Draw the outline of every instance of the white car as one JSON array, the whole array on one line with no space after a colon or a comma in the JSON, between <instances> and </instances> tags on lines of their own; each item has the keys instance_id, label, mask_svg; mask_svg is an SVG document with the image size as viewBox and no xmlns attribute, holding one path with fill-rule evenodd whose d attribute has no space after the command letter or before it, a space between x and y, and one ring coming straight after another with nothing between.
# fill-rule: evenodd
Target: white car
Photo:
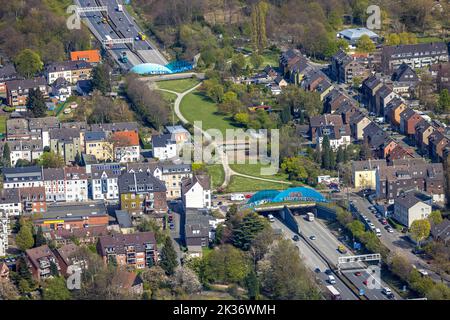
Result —
<instances>
[{"instance_id":1,"label":"white car","mask_svg":"<svg viewBox=\"0 0 450 320\"><path fill-rule=\"evenodd\" d=\"M423 276L428 276L428 272L426 270L422 269L418 269L419 273Z\"/></svg>"}]
</instances>

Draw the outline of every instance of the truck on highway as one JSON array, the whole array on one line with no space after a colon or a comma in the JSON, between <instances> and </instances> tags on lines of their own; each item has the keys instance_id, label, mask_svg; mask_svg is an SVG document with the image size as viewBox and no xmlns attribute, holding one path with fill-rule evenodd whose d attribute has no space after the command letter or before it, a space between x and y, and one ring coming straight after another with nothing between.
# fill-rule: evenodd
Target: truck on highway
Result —
<instances>
[{"instance_id":1,"label":"truck on highway","mask_svg":"<svg viewBox=\"0 0 450 320\"><path fill-rule=\"evenodd\" d=\"M339 291L333 286L331 285L327 285L329 286L326 286L330 294L332 300L341 300L341 296Z\"/></svg>"},{"instance_id":2,"label":"truck on highway","mask_svg":"<svg viewBox=\"0 0 450 320\"><path fill-rule=\"evenodd\" d=\"M244 194L232 194L230 198L231 201L241 201L245 200L245 198Z\"/></svg>"},{"instance_id":3,"label":"truck on highway","mask_svg":"<svg viewBox=\"0 0 450 320\"><path fill-rule=\"evenodd\" d=\"M315 217L313 213L311 212L309 212L305 215L307 215L307 220L311 222L314 221Z\"/></svg>"},{"instance_id":4,"label":"truck on highway","mask_svg":"<svg viewBox=\"0 0 450 320\"><path fill-rule=\"evenodd\" d=\"M336 282L335 277L333 275L329 275L328 278L328 282L331 284L335 284Z\"/></svg>"},{"instance_id":5,"label":"truck on highway","mask_svg":"<svg viewBox=\"0 0 450 320\"><path fill-rule=\"evenodd\" d=\"M118 3L117 10L119 12L123 12L123 5L119 4Z\"/></svg>"},{"instance_id":6,"label":"truck on highway","mask_svg":"<svg viewBox=\"0 0 450 320\"><path fill-rule=\"evenodd\" d=\"M338 246L338 251L343 254L347 253L347 250L345 246L341 244L341 245Z\"/></svg>"}]
</instances>

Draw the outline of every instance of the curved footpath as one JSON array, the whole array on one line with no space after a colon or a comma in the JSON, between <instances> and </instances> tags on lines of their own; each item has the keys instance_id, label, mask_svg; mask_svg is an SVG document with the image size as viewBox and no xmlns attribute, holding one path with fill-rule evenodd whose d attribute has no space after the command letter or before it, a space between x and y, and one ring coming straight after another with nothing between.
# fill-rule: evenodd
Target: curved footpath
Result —
<instances>
[{"instance_id":1,"label":"curved footpath","mask_svg":"<svg viewBox=\"0 0 450 320\"><path fill-rule=\"evenodd\" d=\"M211 145L216 148L219 152L218 153L221 163L224 169L224 181L220 188L225 188L229 184L230 180L233 175L251 179L264 181L283 184L289 185L293 184L290 182L282 181L265 178L257 177L239 173L231 169L228 162L228 158L223 148L223 145L217 146L214 141ZM181 93L177 92L171 90L158 88L158 90L165 91L176 95L177 97L174 103L174 110L177 116L184 124L190 123L182 114L180 110L180 105L182 100L185 96L193 91L199 87L202 83L200 83L189 89ZM193 126L197 129L200 130L207 140L210 141L212 140L210 135L206 132L200 128Z\"/></svg>"}]
</instances>

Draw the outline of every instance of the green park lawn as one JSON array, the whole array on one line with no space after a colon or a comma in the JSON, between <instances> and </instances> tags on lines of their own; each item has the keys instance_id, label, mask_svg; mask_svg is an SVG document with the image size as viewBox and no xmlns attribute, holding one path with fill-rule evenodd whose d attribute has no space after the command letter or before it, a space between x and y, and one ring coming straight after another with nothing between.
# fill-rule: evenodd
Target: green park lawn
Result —
<instances>
[{"instance_id":1,"label":"green park lawn","mask_svg":"<svg viewBox=\"0 0 450 320\"><path fill-rule=\"evenodd\" d=\"M200 82L195 78L189 78L187 79L171 80L161 81L156 83L158 87L158 88L163 89L174 91L180 93L184 92L198 84Z\"/></svg>"},{"instance_id":2,"label":"green park lawn","mask_svg":"<svg viewBox=\"0 0 450 320\"><path fill-rule=\"evenodd\" d=\"M6 126L7 116L0 116L0 133L6 133Z\"/></svg>"},{"instance_id":3,"label":"green park lawn","mask_svg":"<svg viewBox=\"0 0 450 320\"><path fill-rule=\"evenodd\" d=\"M279 63L279 53L271 51L266 51L261 55L263 58L263 62L259 69L262 69L269 65L273 67L277 67ZM252 65L250 56L248 56L247 58L246 56L247 65L251 67L252 68L254 68L254 66Z\"/></svg>"},{"instance_id":4,"label":"green park lawn","mask_svg":"<svg viewBox=\"0 0 450 320\"><path fill-rule=\"evenodd\" d=\"M264 167L269 167L269 165L264 165L264 166L258 163L259 164L230 164L231 169L235 172L252 176L264 178L274 180L284 181L288 181L288 175L280 172L274 175L262 175L261 172L261 168Z\"/></svg>"},{"instance_id":5,"label":"green park lawn","mask_svg":"<svg viewBox=\"0 0 450 320\"><path fill-rule=\"evenodd\" d=\"M169 92L165 91L159 91L161 94L163 99L170 103L171 104L173 104L177 97L174 93Z\"/></svg>"},{"instance_id":6,"label":"green park lawn","mask_svg":"<svg viewBox=\"0 0 450 320\"><path fill-rule=\"evenodd\" d=\"M264 190L268 189L283 190L288 188L289 186L285 184L278 183L259 180L252 179L239 176L232 176L229 184L226 191L231 193L234 192L248 192Z\"/></svg>"},{"instance_id":7,"label":"green park lawn","mask_svg":"<svg viewBox=\"0 0 450 320\"><path fill-rule=\"evenodd\" d=\"M213 128L221 131L225 137L226 129L234 129L234 127L229 116L221 115L217 113L217 105L213 101L206 97L201 93L195 90L184 97L182 101L181 100L180 110L184 117L192 124L196 121L202 121L202 129L205 130Z\"/></svg>"},{"instance_id":8,"label":"green park lawn","mask_svg":"<svg viewBox=\"0 0 450 320\"><path fill-rule=\"evenodd\" d=\"M207 170L212 179L212 184L214 189L219 187L223 184L224 180L224 176L225 176L223 168L221 164L213 164L211 165L207 165Z\"/></svg>"}]
</instances>

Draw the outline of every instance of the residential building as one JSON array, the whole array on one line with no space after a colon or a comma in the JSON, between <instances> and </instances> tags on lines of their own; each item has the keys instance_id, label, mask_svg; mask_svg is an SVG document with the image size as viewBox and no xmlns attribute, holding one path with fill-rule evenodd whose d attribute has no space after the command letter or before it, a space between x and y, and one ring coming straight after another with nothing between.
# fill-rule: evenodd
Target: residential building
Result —
<instances>
[{"instance_id":1,"label":"residential building","mask_svg":"<svg viewBox=\"0 0 450 320\"><path fill-rule=\"evenodd\" d=\"M435 129L430 123L423 119L419 122L418 122L415 128L415 141L417 146L422 153L428 155L429 147L429 138L431 134L435 131Z\"/></svg>"},{"instance_id":2,"label":"residential building","mask_svg":"<svg viewBox=\"0 0 450 320\"><path fill-rule=\"evenodd\" d=\"M448 219L444 219L441 223L437 224L433 224L431 227L431 231L430 232L433 239L437 241L442 241L446 246L450 241L450 220Z\"/></svg>"},{"instance_id":3,"label":"residential building","mask_svg":"<svg viewBox=\"0 0 450 320\"><path fill-rule=\"evenodd\" d=\"M77 156L81 158L81 155L84 150L84 133L82 130L75 128L63 128L59 129L53 129L50 133L50 150L62 156L66 164L70 164L75 163Z\"/></svg>"},{"instance_id":4,"label":"residential building","mask_svg":"<svg viewBox=\"0 0 450 320\"><path fill-rule=\"evenodd\" d=\"M331 147L333 151L337 151L341 145L342 146L345 147L351 143L351 137L350 128L347 124L339 127L330 125L331 126L321 126L317 131L317 135L316 142L322 149L323 138L328 135L329 142Z\"/></svg>"},{"instance_id":5,"label":"residential building","mask_svg":"<svg viewBox=\"0 0 450 320\"><path fill-rule=\"evenodd\" d=\"M43 213L47 211L47 205L46 200L45 189L44 185L39 187L31 187L23 188L19 189L20 200L23 204L23 208L24 212L29 213Z\"/></svg>"},{"instance_id":6,"label":"residential building","mask_svg":"<svg viewBox=\"0 0 450 320\"><path fill-rule=\"evenodd\" d=\"M81 270L86 267L86 261L79 255L80 249L78 246L73 243L69 243L63 245L55 250L55 255L57 259L61 274L67 277L73 273L68 273L69 267L74 268L78 268Z\"/></svg>"},{"instance_id":7,"label":"residential building","mask_svg":"<svg viewBox=\"0 0 450 320\"><path fill-rule=\"evenodd\" d=\"M385 108L385 118L388 123L390 123L393 128L398 129L400 128L401 119L400 115L407 107L403 100L400 98L396 97L389 102Z\"/></svg>"},{"instance_id":8,"label":"residential building","mask_svg":"<svg viewBox=\"0 0 450 320\"><path fill-rule=\"evenodd\" d=\"M382 52L382 59L381 57L382 68L385 73L388 73L394 70L404 63L410 66L411 68L416 69L420 68L441 62L448 62L448 53L447 44L443 42L432 43L423 43L407 45L387 46L383 47Z\"/></svg>"},{"instance_id":9,"label":"residential building","mask_svg":"<svg viewBox=\"0 0 450 320\"><path fill-rule=\"evenodd\" d=\"M94 65L97 64L101 61L101 57L100 52L99 50L85 50L81 51L73 51L70 53L71 61L84 61L90 63Z\"/></svg>"},{"instance_id":10,"label":"residential building","mask_svg":"<svg viewBox=\"0 0 450 320\"><path fill-rule=\"evenodd\" d=\"M8 248L8 238L10 230L9 229L9 218L7 213L0 209L0 257L2 257L6 256L6 252ZM3 263L0 263L0 281L4 279L5 278L4 274L5 272L2 267L3 267Z\"/></svg>"},{"instance_id":11,"label":"residential building","mask_svg":"<svg viewBox=\"0 0 450 320\"><path fill-rule=\"evenodd\" d=\"M414 90L417 85L420 81L420 80L417 74L410 66L403 62L394 72L392 75L393 87L394 92L402 96L409 97Z\"/></svg>"},{"instance_id":12,"label":"residential building","mask_svg":"<svg viewBox=\"0 0 450 320\"><path fill-rule=\"evenodd\" d=\"M414 221L428 218L428 217L432 210L431 204L424 202L423 196L417 193L413 192L408 192L405 194L401 195L394 200L394 211L392 217L397 221L403 225L409 228Z\"/></svg>"},{"instance_id":13,"label":"residential building","mask_svg":"<svg viewBox=\"0 0 450 320\"><path fill-rule=\"evenodd\" d=\"M162 134L158 135L152 135L152 144L153 156L161 160L173 159L173 158L177 157L177 150L176 141L173 139L171 134Z\"/></svg>"},{"instance_id":14,"label":"residential building","mask_svg":"<svg viewBox=\"0 0 450 320\"><path fill-rule=\"evenodd\" d=\"M343 51L339 49L338 53L333 56L331 60L331 72L334 79L335 80L340 83L352 83L354 79L360 79L361 81L369 76L371 71L369 68L367 59L356 57L351 56L347 54Z\"/></svg>"},{"instance_id":15,"label":"residential building","mask_svg":"<svg viewBox=\"0 0 450 320\"><path fill-rule=\"evenodd\" d=\"M8 143L10 150L10 164L13 168L15 166L18 160L25 160L31 163L33 161L37 160L41 157L43 153L43 149L42 140L18 140L14 141L9 141Z\"/></svg>"},{"instance_id":16,"label":"residential building","mask_svg":"<svg viewBox=\"0 0 450 320\"><path fill-rule=\"evenodd\" d=\"M135 162L139 161L140 157L140 150L139 137L137 132L133 131L117 131L113 133L111 138L114 148L114 160L122 163L131 162Z\"/></svg>"},{"instance_id":17,"label":"residential building","mask_svg":"<svg viewBox=\"0 0 450 320\"><path fill-rule=\"evenodd\" d=\"M59 78L63 78L71 84L76 84L80 80L87 80L91 78L92 66L89 62L83 61L65 61L61 62L57 62L49 65L45 67L45 72L48 84L52 84L56 80Z\"/></svg>"},{"instance_id":18,"label":"residential building","mask_svg":"<svg viewBox=\"0 0 450 320\"><path fill-rule=\"evenodd\" d=\"M55 275L59 274L60 267L56 257L47 245L42 246L26 250L26 258L29 268L34 279L38 282L52 276L52 269L59 271Z\"/></svg>"},{"instance_id":19,"label":"residential building","mask_svg":"<svg viewBox=\"0 0 450 320\"><path fill-rule=\"evenodd\" d=\"M22 203L20 200L19 189L13 188L11 189L0 189L0 211L4 212L8 217L13 216L19 216L22 212L23 208Z\"/></svg>"},{"instance_id":20,"label":"residential building","mask_svg":"<svg viewBox=\"0 0 450 320\"><path fill-rule=\"evenodd\" d=\"M102 225L100 226L91 226L84 228L58 229L44 231L44 235L48 241L55 241L59 245L63 245L72 243L75 238L80 245L85 245L96 244L98 237L107 235L109 233L106 225Z\"/></svg>"},{"instance_id":21,"label":"residential building","mask_svg":"<svg viewBox=\"0 0 450 320\"><path fill-rule=\"evenodd\" d=\"M88 201L88 176L85 167L64 167L65 185L65 198L67 202L71 202Z\"/></svg>"},{"instance_id":22,"label":"residential building","mask_svg":"<svg viewBox=\"0 0 450 320\"><path fill-rule=\"evenodd\" d=\"M172 140L174 140L178 145L182 145L185 143L190 142L191 136L188 130L186 130L183 126L179 125L175 125L177 126L166 126L166 131L170 134L172 135Z\"/></svg>"},{"instance_id":23,"label":"residential building","mask_svg":"<svg viewBox=\"0 0 450 320\"><path fill-rule=\"evenodd\" d=\"M183 202L185 208L211 208L212 205L211 200L211 188L210 177L206 175L195 175L191 178L186 178L182 180L181 193L182 198Z\"/></svg>"},{"instance_id":24,"label":"residential building","mask_svg":"<svg viewBox=\"0 0 450 320\"><path fill-rule=\"evenodd\" d=\"M376 190L377 184L377 170L381 167L387 165L385 160L369 160L365 161L352 161L352 183L355 189L358 190L367 189Z\"/></svg>"},{"instance_id":25,"label":"residential building","mask_svg":"<svg viewBox=\"0 0 450 320\"><path fill-rule=\"evenodd\" d=\"M12 80L6 82L7 94L7 102L9 106L16 107L25 106L28 96L30 89L40 90L44 97L48 97L48 87L44 77L38 77L38 78L19 80Z\"/></svg>"},{"instance_id":26,"label":"residential building","mask_svg":"<svg viewBox=\"0 0 450 320\"><path fill-rule=\"evenodd\" d=\"M350 127L352 135L355 140L362 140L364 139L363 132L364 128L368 126L369 125L371 121L367 116L360 112L353 114L350 119Z\"/></svg>"},{"instance_id":27,"label":"residential building","mask_svg":"<svg viewBox=\"0 0 450 320\"><path fill-rule=\"evenodd\" d=\"M288 80L288 82L295 84L300 84L307 70L313 69L308 65L307 60L298 49L289 49L281 54L280 58L279 63L280 70L283 77Z\"/></svg>"},{"instance_id":28,"label":"residential building","mask_svg":"<svg viewBox=\"0 0 450 320\"><path fill-rule=\"evenodd\" d=\"M207 248L209 246L210 238L210 228L209 221L211 217L207 211L199 211L195 209L186 209L184 215L182 216L184 219L184 228L183 233L184 243L188 249L188 253L190 257L201 257L202 255L203 248Z\"/></svg>"},{"instance_id":29,"label":"residential building","mask_svg":"<svg viewBox=\"0 0 450 320\"><path fill-rule=\"evenodd\" d=\"M60 77L55 80L51 85L51 95L61 102L65 102L72 94L72 88L70 82L68 81L64 78Z\"/></svg>"},{"instance_id":30,"label":"residential building","mask_svg":"<svg viewBox=\"0 0 450 320\"><path fill-rule=\"evenodd\" d=\"M341 127L344 125L343 120L341 115L329 114L322 114L324 115L312 116L310 119L310 136L312 141L315 141L317 136L317 132L321 127L328 126L334 126Z\"/></svg>"},{"instance_id":31,"label":"residential building","mask_svg":"<svg viewBox=\"0 0 450 320\"><path fill-rule=\"evenodd\" d=\"M60 168L48 168L43 170L43 177L45 190L46 200L48 202L57 202L66 201L66 189L65 176L64 169Z\"/></svg>"},{"instance_id":32,"label":"residential building","mask_svg":"<svg viewBox=\"0 0 450 320\"><path fill-rule=\"evenodd\" d=\"M363 35L367 35L372 41L376 43L379 39L378 35L372 31L366 28L352 28L350 29L346 29L341 31L337 33L337 38L339 38L343 39L347 41L351 47L355 48L358 41Z\"/></svg>"},{"instance_id":33,"label":"residential building","mask_svg":"<svg viewBox=\"0 0 450 320\"><path fill-rule=\"evenodd\" d=\"M134 233L135 231L130 214L125 210L115 210L115 214L118 226L120 230L120 233L125 234Z\"/></svg>"},{"instance_id":34,"label":"residential building","mask_svg":"<svg viewBox=\"0 0 450 320\"><path fill-rule=\"evenodd\" d=\"M404 134L409 136L413 136L415 133L415 128L418 123L423 120L422 116L417 113L417 112L410 108L406 108L400 115L400 132Z\"/></svg>"},{"instance_id":35,"label":"residential building","mask_svg":"<svg viewBox=\"0 0 450 320\"><path fill-rule=\"evenodd\" d=\"M163 182L156 178L150 172L135 172L131 173L127 172L119 176L118 180L120 199L121 209L126 210L133 215L137 214L141 215L145 213L154 213L156 214L163 213L167 210L166 195L166 188Z\"/></svg>"},{"instance_id":36,"label":"residential building","mask_svg":"<svg viewBox=\"0 0 450 320\"><path fill-rule=\"evenodd\" d=\"M4 94L7 92L6 81L16 80L21 77L20 76L16 71L14 64L11 63L1 67L0 70L0 94Z\"/></svg>"},{"instance_id":37,"label":"residential building","mask_svg":"<svg viewBox=\"0 0 450 320\"><path fill-rule=\"evenodd\" d=\"M39 139L40 138L36 135L32 136L30 131L29 129L28 120L23 118L10 118L12 119L8 119L6 123L6 127L7 141L28 140L34 139L35 140Z\"/></svg>"},{"instance_id":38,"label":"residential building","mask_svg":"<svg viewBox=\"0 0 450 320\"><path fill-rule=\"evenodd\" d=\"M431 68L432 74L435 74L436 78L437 87L438 91L442 91L442 90L446 89L450 91L450 62L445 62L447 63L436 64L438 65L433 65Z\"/></svg>"},{"instance_id":39,"label":"residential building","mask_svg":"<svg viewBox=\"0 0 450 320\"><path fill-rule=\"evenodd\" d=\"M445 148L449 146L450 144L450 137L436 130L429 136L429 154L432 160L436 162L442 161L444 158L444 154Z\"/></svg>"},{"instance_id":40,"label":"residential building","mask_svg":"<svg viewBox=\"0 0 450 320\"><path fill-rule=\"evenodd\" d=\"M371 75L373 76L370 76L362 82L361 91L362 99L366 104L367 102L367 107L371 112L375 112L376 108L376 100L375 96L378 90L383 86L383 82L375 75Z\"/></svg>"},{"instance_id":41,"label":"residential building","mask_svg":"<svg viewBox=\"0 0 450 320\"><path fill-rule=\"evenodd\" d=\"M51 131L60 127L60 122L58 118L53 116L48 117L36 118L29 118L28 123L29 129L33 140L33 136L36 135L42 142L43 147L50 146L50 131Z\"/></svg>"},{"instance_id":42,"label":"residential building","mask_svg":"<svg viewBox=\"0 0 450 320\"><path fill-rule=\"evenodd\" d=\"M119 196L118 179L121 174L121 168L97 168L93 167L90 172L90 182L89 187L91 196L93 200L98 200L115 201L119 200Z\"/></svg>"},{"instance_id":43,"label":"residential building","mask_svg":"<svg viewBox=\"0 0 450 320\"><path fill-rule=\"evenodd\" d=\"M98 161L113 161L113 144L109 140L106 131L90 131L85 133L85 146L86 154L94 156Z\"/></svg>"},{"instance_id":44,"label":"residential building","mask_svg":"<svg viewBox=\"0 0 450 320\"><path fill-rule=\"evenodd\" d=\"M117 266L122 266L141 269L155 265L158 259L158 253L156 240L153 232L139 232L141 233L127 234L115 234L99 237L97 247L97 251L104 260L105 264L114 261Z\"/></svg>"},{"instance_id":45,"label":"residential building","mask_svg":"<svg viewBox=\"0 0 450 320\"><path fill-rule=\"evenodd\" d=\"M398 96L390 87L384 84L377 91L375 95L375 108L371 111L380 116L384 116L385 112L385 109L389 102L391 101Z\"/></svg>"},{"instance_id":46,"label":"residential building","mask_svg":"<svg viewBox=\"0 0 450 320\"><path fill-rule=\"evenodd\" d=\"M3 188L7 189L16 188L39 187L43 186L42 167L38 166L28 166L30 167L7 168L3 168Z\"/></svg>"},{"instance_id":47,"label":"residential building","mask_svg":"<svg viewBox=\"0 0 450 320\"><path fill-rule=\"evenodd\" d=\"M109 223L109 216L104 202L86 202L82 203L56 203L47 205L47 211L43 218L33 220L36 227L41 226L44 232L63 230L70 231L74 229L87 229L91 230L94 227L107 227Z\"/></svg>"}]
</instances>

